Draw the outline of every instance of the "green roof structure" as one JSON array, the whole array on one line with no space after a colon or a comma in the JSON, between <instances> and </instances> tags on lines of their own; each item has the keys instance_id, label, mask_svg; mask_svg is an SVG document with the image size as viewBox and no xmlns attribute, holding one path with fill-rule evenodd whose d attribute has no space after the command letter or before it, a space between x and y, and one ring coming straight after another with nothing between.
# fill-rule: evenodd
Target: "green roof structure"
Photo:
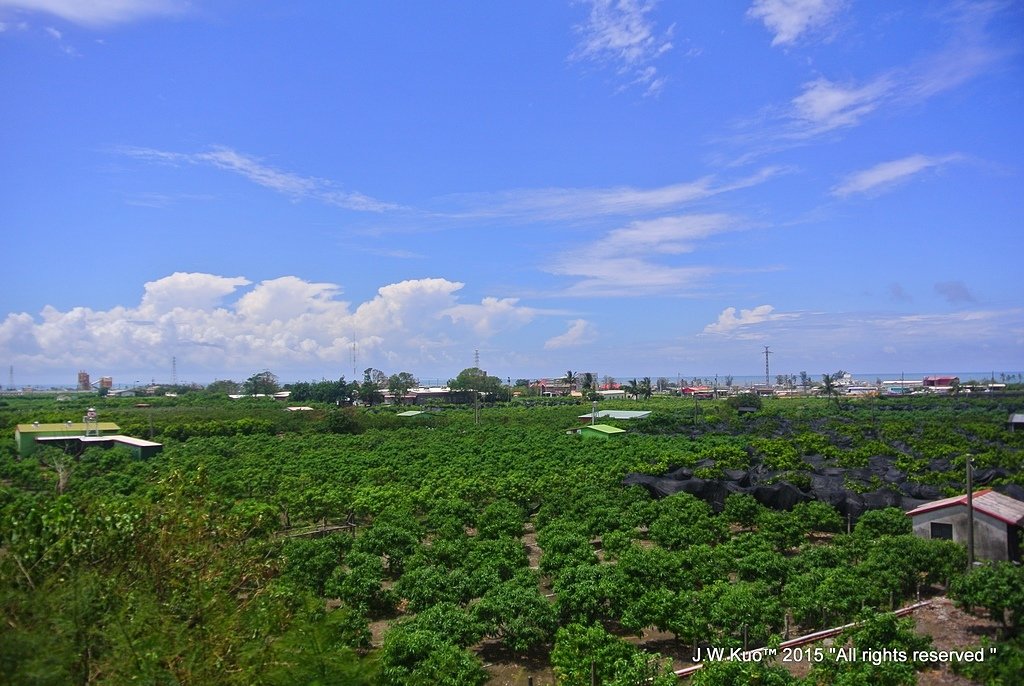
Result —
<instances>
[{"instance_id":1,"label":"green roof structure","mask_svg":"<svg viewBox=\"0 0 1024 686\"><path fill-rule=\"evenodd\" d=\"M595 424L593 425L584 426L579 429L579 433L586 438L601 438L606 439L610 436L627 432L623 429L605 424Z\"/></svg>"}]
</instances>

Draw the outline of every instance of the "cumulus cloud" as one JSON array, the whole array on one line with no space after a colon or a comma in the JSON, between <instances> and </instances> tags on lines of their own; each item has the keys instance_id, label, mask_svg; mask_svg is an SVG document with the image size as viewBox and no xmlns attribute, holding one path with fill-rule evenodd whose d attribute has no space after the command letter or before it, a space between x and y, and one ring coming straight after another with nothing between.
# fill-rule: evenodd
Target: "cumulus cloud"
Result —
<instances>
[{"instance_id":1,"label":"cumulus cloud","mask_svg":"<svg viewBox=\"0 0 1024 686\"><path fill-rule=\"evenodd\" d=\"M747 12L748 16L762 21L768 30L774 34L772 46L786 45L794 43L803 35L809 32L819 30L828 25L835 19L845 4L844 0L755 0Z\"/></svg>"},{"instance_id":2,"label":"cumulus cloud","mask_svg":"<svg viewBox=\"0 0 1024 686\"><path fill-rule=\"evenodd\" d=\"M196 310L205 310L214 309L222 300L240 287L249 285L251 282L243 277L224 277L210 274L177 272L169 276L144 284L144 293L139 309L142 314L154 316L165 313L177 308Z\"/></svg>"},{"instance_id":3,"label":"cumulus cloud","mask_svg":"<svg viewBox=\"0 0 1024 686\"><path fill-rule=\"evenodd\" d=\"M726 335L732 335L737 333L741 330L751 326L767 322L796 319L800 316L796 314L776 313L774 306L765 304L749 309L740 309L738 316L736 307L728 307L721 312L716 322L706 325L703 333Z\"/></svg>"},{"instance_id":4,"label":"cumulus cloud","mask_svg":"<svg viewBox=\"0 0 1024 686\"><path fill-rule=\"evenodd\" d=\"M596 333L592 324L586 320L582 319L576 319L568 322L568 330L564 333L549 339L545 342L544 347L547 350L552 350L579 346L592 341Z\"/></svg>"},{"instance_id":5,"label":"cumulus cloud","mask_svg":"<svg viewBox=\"0 0 1024 686\"><path fill-rule=\"evenodd\" d=\"M541 311L534 308L520 306L518 298L508 298L500 299L492 297L485 297L480 304L461 304L444 310L442 314L448 317L454 322L468 324L479 336L488 337L503 329L520 327L531 322Z\"/></svg>"},{"instance_id":6,"label":"cumulus cloud","mask_svg":"<svg viewBox=\"0 0 1024 686\"><path fill-rule=\"evenodd\" d=\"M934 287L935 292L940 295L952 304L959 304L963 303L976 302L976 299L963 281L954 281L937 282Z\"/></svg>"},{"instance_id":7,"label":"cumulus cloud","mask_svg":"<svg viewBox=\"0 0 1024 686\"><path fill-rule=\"evenodd\" d=\"M188 8L188 3L180 0L0 0L0 7L9 7L24 11L46 13L80 25L95 27L128 22L156 16L171 16L183 13Z\"/></svg>"},{"instance_id":8,"label":"cumulus cloud","mask_svg":"<svg viewBox=\"0 0 1024 686\"><path fill-rule=\"evenodd\" d=\"M886 191L918 174L927 170L937 168L959 159L959 155L950 155L939 157L916 154L899 159L881 163L867 169L849 175L832 189L832 195L842 197L862 193L876 193Z\"/></svg>"},{"instance_id":9,"label":"cumulus cloud","mask_svg":"<svg viewBox=\"0 0 1024 686\"><path fill-rule=\"evenodd\" d=\"M196 273L178 273L147 283L139 304L102 310L78 307L63 311L47 306L37 316L15 312L0 323L0 353L21 369L97 368L130 372L163 369L174 355L181 369L201 370L211 377L263 368L336 373L349 359L353 343L366 363L445 364L449 349L461 356L479 340L529 323L547 311L520 305L516 299L485 298L478 304L458 302L462 283L440 278L413 279L380 287L373 297L354 306L340 298L341 288L335 284L310 282L291 275L254 283L245 278Z\"/></svg>"},{"instance_id":10,"label":"cumulus cloud","mask_svg":"<svg viewBox=\"0 0 1024 686\"><path fill-rule=\"evenodd\" d=\"M649 16L658 2L639 0L582 0L591 8L586 22L575 28L580 35L580 41L570 57L575 60L584 60L613 65L620 76L626 77L625 87L636 85L643 88L645 96L657 94L665 86L666 78L660 75L652 62L672 49L671 37L674 25L663 32L658 31Z\"/></svg>"}]
</instances>

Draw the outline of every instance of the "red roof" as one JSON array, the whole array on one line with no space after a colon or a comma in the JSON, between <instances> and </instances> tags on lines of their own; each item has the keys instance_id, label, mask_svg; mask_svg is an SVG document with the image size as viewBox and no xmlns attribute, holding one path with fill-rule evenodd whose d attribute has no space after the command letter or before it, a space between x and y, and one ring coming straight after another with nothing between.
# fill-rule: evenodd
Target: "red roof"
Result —
<instances>
[{"instance_id":1,"label":"red roof","mask_svg":"<svg viewBox=\"0 0 1024 686\"><path fill-rule=\"evenodd\" d=\"M1020 526L1024 520L1024 502L988 489L974 491L972 504L974 509L1007 524ZM905 514L911 517L949 507L967 505L967 494L944 499L923 505Z\"/></svg>"}]
</instances>

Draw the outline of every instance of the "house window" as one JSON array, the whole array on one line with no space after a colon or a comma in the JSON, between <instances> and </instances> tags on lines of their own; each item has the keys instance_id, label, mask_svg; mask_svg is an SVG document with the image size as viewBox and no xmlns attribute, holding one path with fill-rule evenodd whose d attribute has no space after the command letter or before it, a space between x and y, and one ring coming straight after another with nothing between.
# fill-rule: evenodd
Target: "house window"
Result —
<instances>
[{"instance_id":1,"label":"house window","mask_svg":"<svg viewBox=\"0 0 1024 686\"><path fill-rule=\"evenodd\" d=\"M953 540L953 529L952 524L933 522L930 526L930 537L933 539L940 539Z\"/></svg>"}]
</instances>

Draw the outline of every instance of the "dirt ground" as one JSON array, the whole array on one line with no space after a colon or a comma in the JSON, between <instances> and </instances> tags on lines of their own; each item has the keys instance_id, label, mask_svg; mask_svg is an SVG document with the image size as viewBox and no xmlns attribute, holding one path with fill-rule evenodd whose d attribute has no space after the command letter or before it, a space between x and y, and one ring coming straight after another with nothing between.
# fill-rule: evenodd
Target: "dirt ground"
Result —
<instances>
[{"instance_id":1,"label":"dirt ground","mask_svg":"<svg viewBox=\"0 0 1024 686\"><path fill-rule=\"evenodd\" d=\"M960 610L946 597L937 597L932 599L932 604L914 613L917 632L932 636L934 648L938 650L961 649L977 645L983 636L993 638L999 625L996 621L968 614ZM945 664L936 669L927 670L918 674L918 686L966 686L976 683L952 673L951 665Z\"/></svg>"}]
</instances>

